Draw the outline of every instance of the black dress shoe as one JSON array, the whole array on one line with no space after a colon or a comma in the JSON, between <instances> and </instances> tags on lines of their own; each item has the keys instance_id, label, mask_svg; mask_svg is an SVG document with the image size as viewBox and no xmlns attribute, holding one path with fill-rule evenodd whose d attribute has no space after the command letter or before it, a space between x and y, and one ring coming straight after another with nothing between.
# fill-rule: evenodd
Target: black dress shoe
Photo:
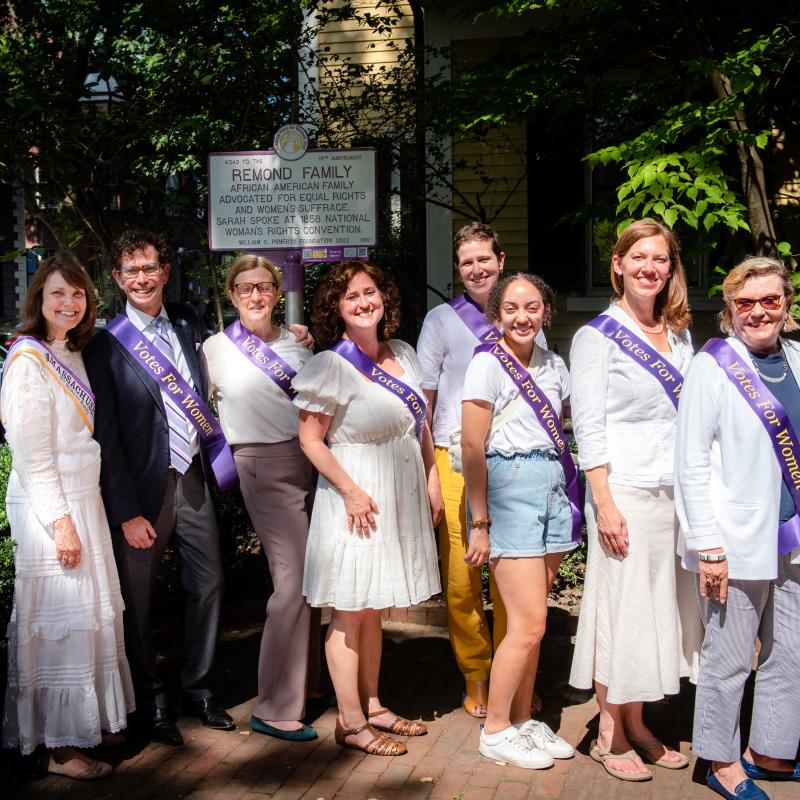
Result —
<instances>
[{"instance_id":1,"label":"black dress shoe","mask_svg":"<svg viewBox=\"0 0 800 800\"><path fill-rule=\"evenodd\" d=\"M217 730L233 730L236 726L232 718L227 712L219 701L212 696L209 697L198 700L184 699L184 710L190 715L198 718L205 727Z\"/></svg>"},{"instance_id":2,"label":"black dress shoe","mask_svg":"<svg viewBox=\"0 0 800 800\"><path fill-rule=\"evenodd\" d=\"M149 735L151 740L170 746L179 746L183 744L183 738L180 731L175 723L172 719L167 709L157 708L151 718Z\"/></svg>"}]
</instances>

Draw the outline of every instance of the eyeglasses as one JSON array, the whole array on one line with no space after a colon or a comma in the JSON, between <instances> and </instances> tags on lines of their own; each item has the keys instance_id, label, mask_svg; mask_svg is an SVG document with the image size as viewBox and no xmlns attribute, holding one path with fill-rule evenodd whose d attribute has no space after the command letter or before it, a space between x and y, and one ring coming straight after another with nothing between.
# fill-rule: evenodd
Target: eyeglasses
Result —
<instances>
[{"instance_id":1,"label":"eyeglasses","mask_svg":"<svg viewBox=\"0 0 800 800\"><path fill-rule=\"evenodd\" d=\"M137 266L132 266L118 267L118 271L122 276L124 280L133 280L137 278L140 272L143 272L145 276L150 278L155 277L161 272L162 266L156 262L152 262Z\"/></svg>"},{"instance_id":2,"label":"eyeglasses","mask_svg":"<svg viewBox=\"0 0 800 800\"><path fill-rule=\"evenodd\" d=\"M256 289L260 295L268 295L273 293L276 288L276 283L269 281L255 283L244 282L233 285L237 294L241 297L247 297L251 295L254 289Z\"/></svg>"},{"instance_id":3,"label":"eyeglasses","mask_svg":"<svg viewBox=\"0 0 800 800\"><path fill-rule=\"evenodd\" d=\"M751 312L757 304L761 305L762 309L767 310L777 310L781 308L785 295L779 294L765 296L757 299L749 298L733 298L731 301L739 314L745 314Z\"/></svg>"}]
</instances>

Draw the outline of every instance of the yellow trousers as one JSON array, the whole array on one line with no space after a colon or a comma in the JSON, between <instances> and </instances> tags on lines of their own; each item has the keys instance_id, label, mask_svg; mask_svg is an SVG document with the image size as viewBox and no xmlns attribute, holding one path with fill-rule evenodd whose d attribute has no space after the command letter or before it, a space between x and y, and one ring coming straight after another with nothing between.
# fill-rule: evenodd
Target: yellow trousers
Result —
<instances>
[{"instance_id":1,"label":"yellow trousers","mask_svg":"<svg viewBox=\"0 0 800 800\"><path fill-rule=\"evenodd\" d=\"M467 550L466 523L466 505L463 476L450 469L447 447L435 447L435 460L441 483L445 511L438 528L440 551L447 607L450 642L459 668L467 681L488 680L492 659L493 645L483 608L480 568L468 566L464 561ZM506 631L506 612L493 577L490 572L490 593L494 609L493 617L494 649L498 646Z\"/></svg>"}]
</instances>

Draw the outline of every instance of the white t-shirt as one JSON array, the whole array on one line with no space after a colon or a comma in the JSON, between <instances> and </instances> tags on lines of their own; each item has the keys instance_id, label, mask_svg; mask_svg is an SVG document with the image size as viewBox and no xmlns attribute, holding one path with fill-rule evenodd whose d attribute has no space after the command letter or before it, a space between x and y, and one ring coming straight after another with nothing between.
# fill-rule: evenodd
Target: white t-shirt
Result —
<instances>
[{"instance_id":1,"label":"white t-shirt","mask_svg":"<svg viewBox=\"0 0 800 800\"><path fill-rule=\"evenodd\" d=\"M225 333L220 332L206 340L203 346L209 377L209 395L217 404L221 425L229 444L268 444L287 441L298 436L298 410L282 389L247 358ZM281 327L279 336L267 345L296 371L312 356L311 351L297 343L294 334Z\"/></svg>"},{"instance_id":2,"label":"white t-shirt","mask_svg":"<svg viewBox=\"0 0 800 800\"><path fill-rule=\"evenodd\" d=\"M432 430L434 445L448 447L451 432L461 428L461 407L464 378L475 349L480 342L449 304L445 303L434 308L426 315L417 344L417 352L423 371L422 389L438 391L433 413ZM536 340L538 345L544 349L547 345L545 335L541 330Z\"/></svg>"},{"instance_id":3,"label":"white t-shirt","mask_svg":"<svg viewBox=\"0 0 800 800\"><path fill-rule=\"evenodd\" d=\"M520 394L517 386L494 356L486 352L476 354L467 368L463 389L463 400L482 400L493 404L492 418L496 416ZM528 403L524 401L518 404L517 411L490 437L486 447L487 454L499 454L507 456L528 453L535 449L554 448L552 439L541 426L534 411ZM563 359L551 351L544 350L542 354L541 364L537 372L530 370L535 383L543 392L556 414L560 417L562 408L570 393L570 382L569 373Z\"/></svg>"}]
</instances>

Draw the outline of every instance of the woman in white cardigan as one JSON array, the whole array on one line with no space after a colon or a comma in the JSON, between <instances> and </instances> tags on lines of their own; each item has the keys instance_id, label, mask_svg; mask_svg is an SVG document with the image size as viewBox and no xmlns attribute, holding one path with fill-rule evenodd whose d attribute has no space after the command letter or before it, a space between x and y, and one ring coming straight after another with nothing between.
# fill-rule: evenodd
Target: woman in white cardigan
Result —
<instances>
[{"instance_id":1,"label":"woman in white cardigan","mask_svg":"<svg viewBox=\"0 0 800 800\"><path fill-rule=\"evenodd\" d=\"M711 762L707 784L722 797L751 800L768 797L751 779L800 780L800 768L795 762L800 736L800 715L797 711L800 683L800 526L792 528L797 506L789 483L784 480L779 454L789 474L800 479L795 460L800 450L785 422L800 432L800 345L779 338L781 332L799 328L790 313L794 295L792 280L779 260L761 256L748 258L730 272L723 283L725 307L721 315L721 330L732 335L726 341L714 340L693 360L681 395L676 452L676 503L681 526L679 552L686 568L699 574L699 590L706 627L695 706L693 752ZM740 761L739 718L744 685L752 666L756 637L761 640L749 745ZM781 419L778 403L786 413Z\"/></svg>"},{"instance_id":2,"label":"woman in white cardigan","mask_svg":"<svg viewBox=\"0 0 800 800\"><path fill-rule=\"evenodd\" d=\"M702 635L700 617L691 576L680 568L674 553L677 533L673 495L673 458L676 417L675 390L692 355L686 284L677 241L672 231L656 221L646 219L632 223L619 238L612 253L611 280L617 297L601 317L577 331L571 349L572 416L581 466L587 477L586 515L588 550L586 581L569 683L581 689L595 688L600 709L599 733L590 753L613 777L634 782L653 778L643 761L668 769L686 767L687 756L666 747L643 722L643 704L679 692L681 676L690 676ZM659 372L671 373L666 383L656 377ZM597 330L598 320L611 327L606 331ZM646 348L652 352L648 362L641 357Z\"/></svg>"}]
</instances>

